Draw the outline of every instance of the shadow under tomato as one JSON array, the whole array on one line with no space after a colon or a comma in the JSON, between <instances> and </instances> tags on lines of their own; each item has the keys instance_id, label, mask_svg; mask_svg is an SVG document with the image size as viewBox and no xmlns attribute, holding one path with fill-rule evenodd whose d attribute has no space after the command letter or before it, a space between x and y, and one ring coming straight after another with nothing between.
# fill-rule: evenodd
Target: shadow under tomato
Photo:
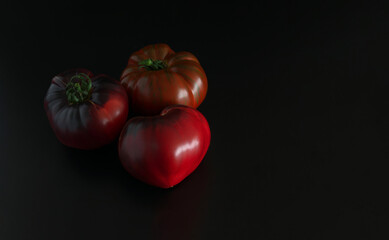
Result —
<instances>
[{"instance_id":1,"label":"shadow under tomato","mask_svg":"<svg viewBox=\"0 0 389 240\"><path fill-rule=\"evenodd\" d=\"M94 185L100 185L103 192L107 187L119 194L123 194L123 197L129 196L128 201L129 203L134 202L135 204L148 205L153 203L158 197L163 190L150 186L139 181L126 172L121 163L119 158L117 149L118 139L113 142L96 150L81 150L70 148L64 146L64 153L68 162L68 166L82 178ZM123 188L125 189L123 193Z\"/></svg>"},{"instance_id":2,"label":"shadow under tomato","mask_svg":"<svg viewBox=\"0 0 389 240\"><path fill-rule=\"evenodd\" d=\"M67 147L63 146L64 153L67 157L66 158L75 170L86 176L107 177L113 174L120 165L117 152L117 138L115 141L109 144L98 149L92 150L81 150Z\"/></svg>"}]
</instances>

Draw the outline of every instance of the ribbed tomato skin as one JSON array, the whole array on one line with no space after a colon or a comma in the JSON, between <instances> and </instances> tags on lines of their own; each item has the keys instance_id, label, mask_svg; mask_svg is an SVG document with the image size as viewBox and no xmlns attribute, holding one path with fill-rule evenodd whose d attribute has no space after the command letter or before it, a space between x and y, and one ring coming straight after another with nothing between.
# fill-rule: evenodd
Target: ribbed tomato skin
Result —
<instances>
[{"instance_id":1,"label":"ribbed tomato skin","mask_svg":"<svg viewBox=\"0 0 389 240\"><path fill-rule=\"evenodd\" d=\"M130 106L136 113L144 115L153 115L157 114L167 106L177 104L189 106L196 109L202 102L206 95L208 87L208 81L205 73L197 58L192 54L184 51L175 53L167 44L154 44L145 47L130 56L128 63L121 76L121 82L128 94ZM162 60L168 65L165 69L157 70L150 70L140 67L139 63L145 59Z\"/></svg>"},{"instance_id":2,"label":"ribbed tomato skin","mask_svg":"<svg viewBox=\"0 0 389 240\"><path fill-rule=\"evenodd\" d=\"M100 75L94 76L89 70L83 69L72 69L57 75L53 78L44 100L44 107L50 124L57 138L65 145L71 147L85 150L98 148L111 142L118 136L127 119L128 113L128 100L126 92L119 82L106 75ZM92 79L92 93L89 101L83 103L70 105L66 96L66 85L69 81L71 77L78 73L85 73Z\"/></svg>"},{"instance_id":3,"label":"ribbed tomato skin","mask_svg":"<svg viewBox=\"0 0 389 240\"><path fill-rule=\"evenodd\" d=\"M198 110L185 106L178 106L176 105L165 108L160 115L149 117L136 117L129 120L124 127L119 140L118 150L120 159L123 166L132 176L148 184L162 188L169 188L179 183L194 171L202 161L209 147L211 135L208 123L204 116Z\"/></svg>"}]
</instances>

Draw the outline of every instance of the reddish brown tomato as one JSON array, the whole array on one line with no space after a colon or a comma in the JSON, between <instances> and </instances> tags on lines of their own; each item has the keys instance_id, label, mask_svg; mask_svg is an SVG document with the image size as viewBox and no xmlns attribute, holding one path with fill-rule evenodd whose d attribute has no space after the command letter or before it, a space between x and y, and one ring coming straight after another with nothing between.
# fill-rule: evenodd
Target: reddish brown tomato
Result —
<instances>
[{"instance_id":1,"label":"reddish brown tomato","mask_svg":"<svg viewBox=\"0 0 389 240\"><path fill-rule=\"evenodd\" d=\"M170 105L179 104L197 108L205 98L208 86L206 75L197 58L192 54L188 52L174 52L167 44L155 44L144 47L130 56L127 66L123 72L121 78L121 84L125 87L129 97L129 103L131 107L136 113L144 115L152 115L157 114L164 108Z\"/></svg>"}]
</instances>

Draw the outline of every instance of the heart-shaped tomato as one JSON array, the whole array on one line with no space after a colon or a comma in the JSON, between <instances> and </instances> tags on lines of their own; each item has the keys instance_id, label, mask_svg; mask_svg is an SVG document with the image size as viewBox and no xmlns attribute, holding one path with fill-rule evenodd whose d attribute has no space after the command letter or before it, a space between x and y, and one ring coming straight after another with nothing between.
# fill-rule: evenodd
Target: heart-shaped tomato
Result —
<instances>
[{"instance_id":1,"label":"heart-shaped tomato","mask_svg":"<svg viewBox=\"0 0 389 240\"><path fill-rule=\"evenodd\" d=\"M122 131L119 141L119 156L123 166L131 175L140 180L151 185L163 188L169 188L179 183L195 170L202 160L206 153L210 143L210 131L208 123L204 116L198 111L189 107L178 105L165 108L160 115L149 117L136 117L129 120Z\"/></svg>"}]
</instances>

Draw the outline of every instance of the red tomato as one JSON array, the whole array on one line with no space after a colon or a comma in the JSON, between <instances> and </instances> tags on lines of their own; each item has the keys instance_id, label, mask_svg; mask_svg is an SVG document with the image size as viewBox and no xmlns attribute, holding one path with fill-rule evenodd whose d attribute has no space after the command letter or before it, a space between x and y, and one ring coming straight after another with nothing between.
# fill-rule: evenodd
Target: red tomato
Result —
<instances>
[{"instance_id":1,"label":"red tomato","mask_svg":"<svg viewBox=\"0 0 389 240\"><path fill-rule=\"evenodd\" d=\"M189 107L176 105L165 108L160 115L149 117L135 117L128 121L123 130L119 139L119 156L123 166L134 177L148 184L162 188L169 188L179 183L196 169L202 160L206 153L210 143L210 131L208 123L204 116L198 111Z\"/></svg>"},{"instance_id":2,"label":"red tomato","mask_svg":"<svg viewBox=\"0 0 389 240\"><path fill-rule=\"evenodd\" d=\"M206 75L197 58L192 54L188 52L174 52L167 44L157 44L147 46L131 55L127 66L123 72L121 78L121 82L127 91L131 108L137 113L148 115L154 115L159 113L164 108L170 105L179 104L197 108L205 98L208 86Z\"/></svg>"},{"instance_id":3,"label":"red tomato","mask_svg":"<svg viewBox=\"0 0 389 240\"><path fill-rule=\"evenodd\" d=\"M51 126L58 139L65 145L75 148L84 149L95 149L111 142L118 136L127 119L128 111L128 100L126 92L119 82L106 75L99 75L95 76L89 71L85 69L73 69L62 73L54 77L45 97L44 103L44 107Z\"/></svg>"}]
</instances>

